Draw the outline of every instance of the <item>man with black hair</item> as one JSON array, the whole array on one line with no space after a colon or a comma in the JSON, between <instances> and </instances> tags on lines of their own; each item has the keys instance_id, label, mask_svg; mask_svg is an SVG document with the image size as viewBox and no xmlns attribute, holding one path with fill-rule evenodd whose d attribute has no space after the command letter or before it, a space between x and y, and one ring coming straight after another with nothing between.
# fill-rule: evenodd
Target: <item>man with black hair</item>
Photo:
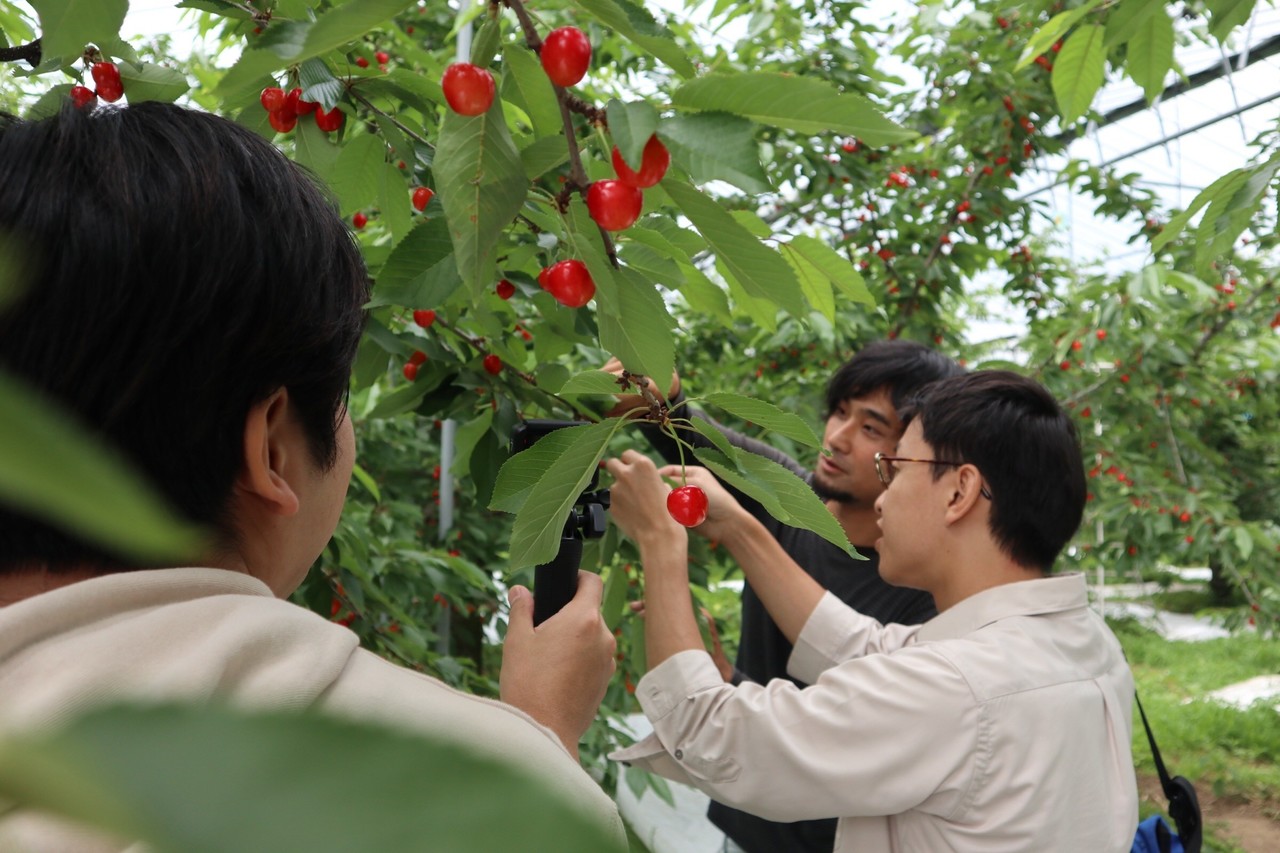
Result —
<instances>
[{"instance_id":1,"label":"man with black hair","mask_svg":"<svg viewBox=\"0 0 1280 853\"><path fill-rule=\"evenodd\" d=\"M370 291L354 238L311 177L261 137L223 118L152 101L123 108L75 109L38 122L0 121L0 235L24 252L15 294L0 310L0 370L43 395L111 445L179 512L212 533L203 550L171 565L145 566L83 540L72 531L10 509L0 509L0 732L49 725L98 705L130 700L224 701L246 708L320 711L439 736L519 766L622 839L616 807L576 763L578 741L593 718L613 670L614 641L599 615L600 581L584 574L573 602L533 632L531 592L514 587L501 676L502 703L468 695L360 649L356 634L284 599L297 588L335 530L352 472L355 436L345 401ZM46 817L19 809L0 814L0 850L65 851L112 849Z\"/></svg>"},{"instance_id":2,"label":"man with black hair","mask_svg":"<svg viewBox=\"0 0 1280 853\"><path fill-rule=\"evenodd\" d=\"M901 411L928 383L964 372L953 360L919 343L888 339L866 345L831 376L825 392L824 452L812 471L777 449L717 424L735 446L773 460L805 480L824 501L864 560L858 560L812 531L788 526L773 518L762 505L730 486L729 492L776 541L784 553L837 599L882 623L920 624L937 613L932 598L925 591L891 586L879 576L874 505L884 487L875 474L874 454L892 451L902 433ZM735 550L736 539L722 540L746 574L741 603L741 629L736 662L731 668L722 657L716 662L725 678L735 684L750 680L764 685L774 678L789 679L802 688L806 684L786 672L793 645L770 616L752 583L752 554ZM751 853L824 853L834 848L836 820L775 822L712 800L707 817L741 848ZM658 429L646 429L651 442L668 463L679 463L681 454L674 441ZM687 412L679 379L675 377L669 400L675 416L706 417L700 412ZM612 411L619 414L645 405L642 397L626 396ZM687 439L698 446L710 446L703 436L690 432ZM620 373L621 365L613 360L604 369Z\"/></svg>"},{"instance_id":3,"label":"man with black hair","mask_svg":"<svg viewBox=\"0 0 1280 853\"><path fill-rule=\"evenodd\" d=\"M688 480L707 489L711 508L701 531L750 555L748 577L783 633L795 643L788 669L810 687L785 682L725 684L701 644L688 587L686 531L665 512L666 483L650 459L631 450L605 464L613 476L611 516L639 545L646 578L646 647L650 669L635 691L655 734L613 757L701 788L717 799L777 821L838 816L836 851L923 851L1130 850L1137 819L1136 786L1130 749L1133 681L1118 642L1088 604L1083 575L1050 576L1053 563L1081 523L1087 488L1074 423L1040 384L1005 371L982 371L936 382L904 414L905 430L893 453L876 453L875 466L886 489L877 500L879 569L886 582L932 593L940 614L921 626L885 625L837 601L796 564L761 525L702 469L688 469Z\"/></svg>"}]
</instances>

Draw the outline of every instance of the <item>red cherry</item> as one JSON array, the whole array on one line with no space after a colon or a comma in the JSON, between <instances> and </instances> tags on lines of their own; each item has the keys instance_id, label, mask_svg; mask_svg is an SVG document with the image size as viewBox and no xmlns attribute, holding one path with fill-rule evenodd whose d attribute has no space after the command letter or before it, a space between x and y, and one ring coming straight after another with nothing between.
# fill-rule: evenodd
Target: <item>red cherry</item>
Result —
<instances>
[{"instance_id":1,"label":"red cherry","mask_svg":"<svg viewBox=\"0 0 1280 853\"><path fill-rule=\"evenodd\" d=\"M83 108L93 103L97 97L93 91L86 87L81 85L77 85L72 87L69 94L72 101L79 108Z\"/></svg>"},{"instance_id":2,"label":"red cherry","mask_svg":"<svg viewBox=\"0 0 1280 853\"><path fill-rule=\"evenodd\" d=\"M629 168L616 145L612 151L612 163L618 179L629 185L642 189L653 186L663 179L670 164L670 153L657 136L653 134L646 144L643 151L641 166L638 173Z\"/></svg>"},{"instance_id":3,"label":"red cherry","mask_svg":"<svg viewBox=\"0 0 1280 853\"><path fill-rule=\"evenodd\" d=\"M428 328L436 321L436 311L429 309L421 309L413 311L413 318L415 323L422 328Z\"/></svg>"},{"instance_id":4,"label":"red cherry","mask_svg":"<svg viewBox=\"0 0 1280 853\"><path fill-rule=\"evenodd\" d=\"M483 367L485 371L492 375L498 375L502 369L502 362L499 356L493 354L485 355L483 362Z\"/></svg>"},{"instance_id":5,"label":"red cherry","mask_svg":"<svg viewBox=\"0 0 1280 853\"><path fill-rule=\"evenodd\" d=\"M426 362L428 357L427 357L426 353L420 350L415 350L410 356L408 360L410 364L420 365Z\"/></svg>"},{"instance_id":6,"label":"red cherry","mask_svg":"<svg viewBox=\"0 0 1280 853\"><path fill-rule=\"evenodd\" d=\"M543 43L540 56L542 65L548 77L556 86L567 87L575 85L585 76L590 64L592 51L590 43L584 33L576 27L567 26L556 29L549 33Z\"/></svg>"},{"instance_id":7,"label":"red cherry","mask_svg":"<svg viewBox=\"0 0 1280 853\"><path fill-rule=\"evenodd\" d=\"M687 485L672 490L667 497L667 507L672 518L685 527L694 527L706 520L708 508L708 500L705 493L699 486Z\"/></svg>"},{"instance_id":8,"label":"red cherry","mask_svg":"<svg viewBox=\"0 0 1280 853\"><path fill-rule=\"evenodd\" d=\"M368 221L368 217L359 211L352 216L352 225L358 230L363 229ZM276 114L273 114L273 121L274 119ZM294 120L296 123L296 118Z\"/></svg>"},{"instance_id":9,"label":"red cherry","mask_svg":"<svg viewBox=\"0 0 1280 853\"><path fill-rule=\"evenodd\" d=\"M510 299L515 292L516 288L510 281L503 279L498 282L496 288L496 292L499 297L504 300Z\"/></svg>"},{"instance_id":10,"label":"red cherry","mask_svg":"<svg viewBox=\"0 0 1280 853\"><path fill-rule=\"evenodd\" d=\"M389 54L383 51L377 51L375 54L376 61L380 64L385 64L389 62L390 58Z\"/></svg>"},{"instance_id":11,"label":"red cherry","mask_svg":"<svg viewBox=\"0 0 1280 853\"><path fill-rule=\"evenodd\" d=\"M412 194L412 206L421 213L434 196L434 191L426 187L417 187Z\"/></svg>"},{"instance_id":12,"label":"red cherry","mask_svg":"<svg viewBox=\"0 0 1280 853\"><path fill-rule=\"evenodd\" d=\"M1097 339L1101 341L1106 339L1108 332L1104 329L1099 329L1096 333Z\"/></svg>"},{"instance_id":13,"label":"red cherry","mask_svg":"<svg viewBox=\"0 0 1280 853\"><path fill-rule=\"evenodd\" d=\"M338 130L342 127L344 120L344 115L340 109L335 106L332 110L328 111L321 109L315 110L315 122L318 128L325 132L333 132Z\"/></svg>"},{"instance_id":14,"label":"red cherry","mask_svg":"<svg viewBox=\"0 0 1280 853\"><path fill-rule=\"evenodd\" d=\"M286 96L286 109L290 109L298 115L303 115L308 114L316 110L319 105L318 102L307 101L301 98L302 92L301 88L294 87Z\"/></svg>"},{"instance_id":15,"label":"red cherry","mask_svg":"<svg viewBox=\"0 0 1280 853\"><path fill-rule=\"evenodd\" d=\"M355 61L356 65L361 68L367 68L370 64L368 59L362 56L363 57L358 57Z\"/></svg>"},{"instance_id":16,"label":"red cherry","mask_svg":"<svg viewBox=\"0 0 1280 853\"><path fill-rule=\"evenodd\" d=\"M544 268L539 272L537 280L542 289L546 290L548 289L550 268Z\"/></svg>"},{"instance_id":17,"label":"red cherry","mask_svg":"<svg viewBox=\"0 0 1280 853\"><path fill-rule=\"evenodd\" d=\"M403 374L408 381L413 382L416 378L419 369L418 365L412 362L404 364L403 370Z\"/></svg>"},{"instance_id":18,"label":"red cherry","mask_svg":"<svg viewBox=\"0 0 1280 853\"><path fill-rule=\"evenodd\" d=\"M591 217L599 226L607 231L619 231L630 227L639 217L644 199L640 190L619 180L603 180L594 182L588 190L586 202Z\"/></svg>"},{"instance_id":19,"label":"red cherry","mask_svg":"<svg viewBox=\"0 0 1280 853\"><path fill-rule=\"evenodd\" d=\"M595 294L595 285L585 264L578 260L573 259L558 262L544 271L546 275L545 289L559 302L568 307L577 308L587 304Z\"/></svg>"},{"instance_id":20,"label":"red cherry","mask_svg":"<svg viewBox=\"0 0 1280 853\"><path fill-rule=\"evenodd\" d=\"M281 110L269 113L269 122L274 129L281 133L287 133L295 128L297 121L297 115L286 108Z\"/></svg>"},{"instance_id":21,"label":"red cherry","mask_svg":"<svg viewBox=\"0 0 1280 853\"><path fill-rule=\"evenodd\" d=\"M1060 369L1065 371L1070 369L1071 363L1067 360L1063 360L1060 364Z\"/></svg>"},{"instance_id":22,"label":"red cherry","mask_svg":"<svg viewBox=\"0 0 1280 853\"><path fill-rule=\"evenodd\" d=\"M122 97L124 91L118 68L112 62L98 62L91 65L90 71L97 88L97 96L108 102L115 102Z\"/></svg>"},{"instance_id":23,"label":"red cherry","mask_svg":"<svg viewBox=\"0 0 1280 853\"><path fill-rule=\"evenodd\" d=\"M454 63L447 67L440 82L448 105L455 113L466 116L476 116L485 113L492 106L495 90L495 83L489 71L468 63Z\"/></svg>"},{"instance_id":24,"label":"red cherry","mask_svg":"<svg viewBox=\"0 0 1280 853\"><path fill-rule=\"evenodd\" d=\"M269 87L263 89L260 96L260 101L265 110L269 112L277 112L284 108L286 101L286 96L282 88L276 87Z\"/></svg>"},{"instance_id":25,"label":"red cherry","mask_svg":"<svg viewBox=\"0 0 1280 853\"><path fill-rule=\"evenodd\" d=\"M1186 523L1191 520L1191 514L1185 511L1180 514L1179 519L1181 522Z\"/></svg>"}]
</instances>

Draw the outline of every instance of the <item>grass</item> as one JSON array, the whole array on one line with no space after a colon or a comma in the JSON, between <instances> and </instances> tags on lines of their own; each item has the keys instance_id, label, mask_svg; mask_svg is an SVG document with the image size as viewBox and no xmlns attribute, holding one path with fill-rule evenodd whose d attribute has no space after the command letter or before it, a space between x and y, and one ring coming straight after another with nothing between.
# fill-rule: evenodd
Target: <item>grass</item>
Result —
<instances>
[{"instance_id":1,"label":"grass","mask_svg":"<svg viewBox=\"0 0 1280 853\"><path fill-rule=\"evenodd\" d=\"M1265 700L1244 711L1202 699L1210 691L1263 674L1280 673L1280 643L1248 633L1202 642L1169 642L1130 618L1110 622L1124 649L1168 772L1190 778L1199 793L1249 804L1274 820L1280 816L1280 715ZM1133 753L1139 774L1155 775L1154 760L1136 712ZM1230 851L1233 846L1217 837L1211 848Z\"/></svg>"}]
</instances>

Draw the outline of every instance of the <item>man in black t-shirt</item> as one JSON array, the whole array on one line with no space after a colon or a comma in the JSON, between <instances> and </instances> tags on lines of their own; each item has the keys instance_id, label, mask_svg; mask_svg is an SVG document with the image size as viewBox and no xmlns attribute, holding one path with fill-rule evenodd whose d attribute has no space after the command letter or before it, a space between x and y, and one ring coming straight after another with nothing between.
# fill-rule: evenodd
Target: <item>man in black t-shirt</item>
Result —
<instances>
[{"instance_id":1,"label":"man in black t-shirt","mask_svg":"<svg viewBox=\"0 0 1280 853\"><path fill-rule=\"evenodd\" d=\"M875 453L892 454L903 429L898 412L926 384L964 371L952 360L922 345L904 341L879 341L865 347L836 371L827 385L823 453L812 471L767 445L718 425L735 446L777 461L806 481L826 504L864 560L856 560L812 531L787 526L773 518L760 504L729 486L735 498L762 522L787 553L824 588L860 612L884 623L920 624L937 613L928 593L888 585L878 575L878 556L870 546L878 536L874 504L883 489L874 468ZM747 853L827 853L834 848L836 818L779 824L712 801L707 817ZM749 584L743 585L741 632L732 680L765 683L774 678L790 678L785 669L792 648ZM655 428L646 431L653 446L670 463L681 461L674 440ZM625 397L611 414L646 405L638 395ZM677 376L669 402L672 408L684 401ZM682 406L676 415L706 417ZM616 360L604 368L610 372L622 371ZM708 441L695 433L693 444L706 445Z\"/></svg>"}]
</instances>

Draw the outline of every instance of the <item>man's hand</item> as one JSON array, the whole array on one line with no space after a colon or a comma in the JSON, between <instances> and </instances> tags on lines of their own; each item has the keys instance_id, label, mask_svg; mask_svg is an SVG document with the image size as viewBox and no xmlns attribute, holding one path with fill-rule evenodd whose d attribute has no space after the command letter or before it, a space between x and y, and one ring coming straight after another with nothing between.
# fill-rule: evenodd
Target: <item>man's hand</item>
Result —
<instances>
[{"instance_id":1,"label":"man's hand","mask_svg":"<svg viewBox=\"0 0 1280 853\"><path fill-rule=\"evenodd\" d=\"M675 480L681 480L682 472L686 483L701 488L708 498L708 515L700 525L690 529L713 541L729 544L733 536L743 530L743 526L751 521L751 516L710 471L698 466L683 466L673 464L657 469L658 476Z\"/></svg>"},{"instance_id":2,"label":"man's hand","mask_svg":"<svg viewBox=\"0 0 1280 853\"><path fill-rule=\"evenodd\" d=\"M617 395L618 403L606 413L606 417L619 417L632 413L633 417L648 414L650 404L640 392ZM673 371L669 393L665 397L651 378L646 377L648 389L656 397L666 403L677 396L681 387L678 373ZM620 377L624 369L622 363L616 358L611 358L600 370Z\"/></svg>"},{"instance_id":3,"label":"man's hand","mask_svg":"<svg viewBox=\"0 0 1280 853\"><path fill-rule=\"evenodd\" d=\"M598 575L579 570L577 594L563 609L535 628L533 624L534 600L528 588L513 586L509 594L510 612L500 677L500 695L503 701L515 706L555 732L576 760L578 743L596 715L615 667L616 640L605 624L600 612L603 585Z\"/></svg>"},{"instance_id":4,"label":"man's hand","mask_svg":"<svg viewBox=\"0 0 1280 853\"><path fill-rule=\"evenodd\" d=\"M684 528L672 518L666 507L666 501L671 488L659 475L655 464L646 456L634 450L627 450L618 458L605 460L604 467L616 480L610 487L611 500L610 516L626 536L640 544L668 539L684 539L687 535Z\"/></svg>"}]
</instances>

